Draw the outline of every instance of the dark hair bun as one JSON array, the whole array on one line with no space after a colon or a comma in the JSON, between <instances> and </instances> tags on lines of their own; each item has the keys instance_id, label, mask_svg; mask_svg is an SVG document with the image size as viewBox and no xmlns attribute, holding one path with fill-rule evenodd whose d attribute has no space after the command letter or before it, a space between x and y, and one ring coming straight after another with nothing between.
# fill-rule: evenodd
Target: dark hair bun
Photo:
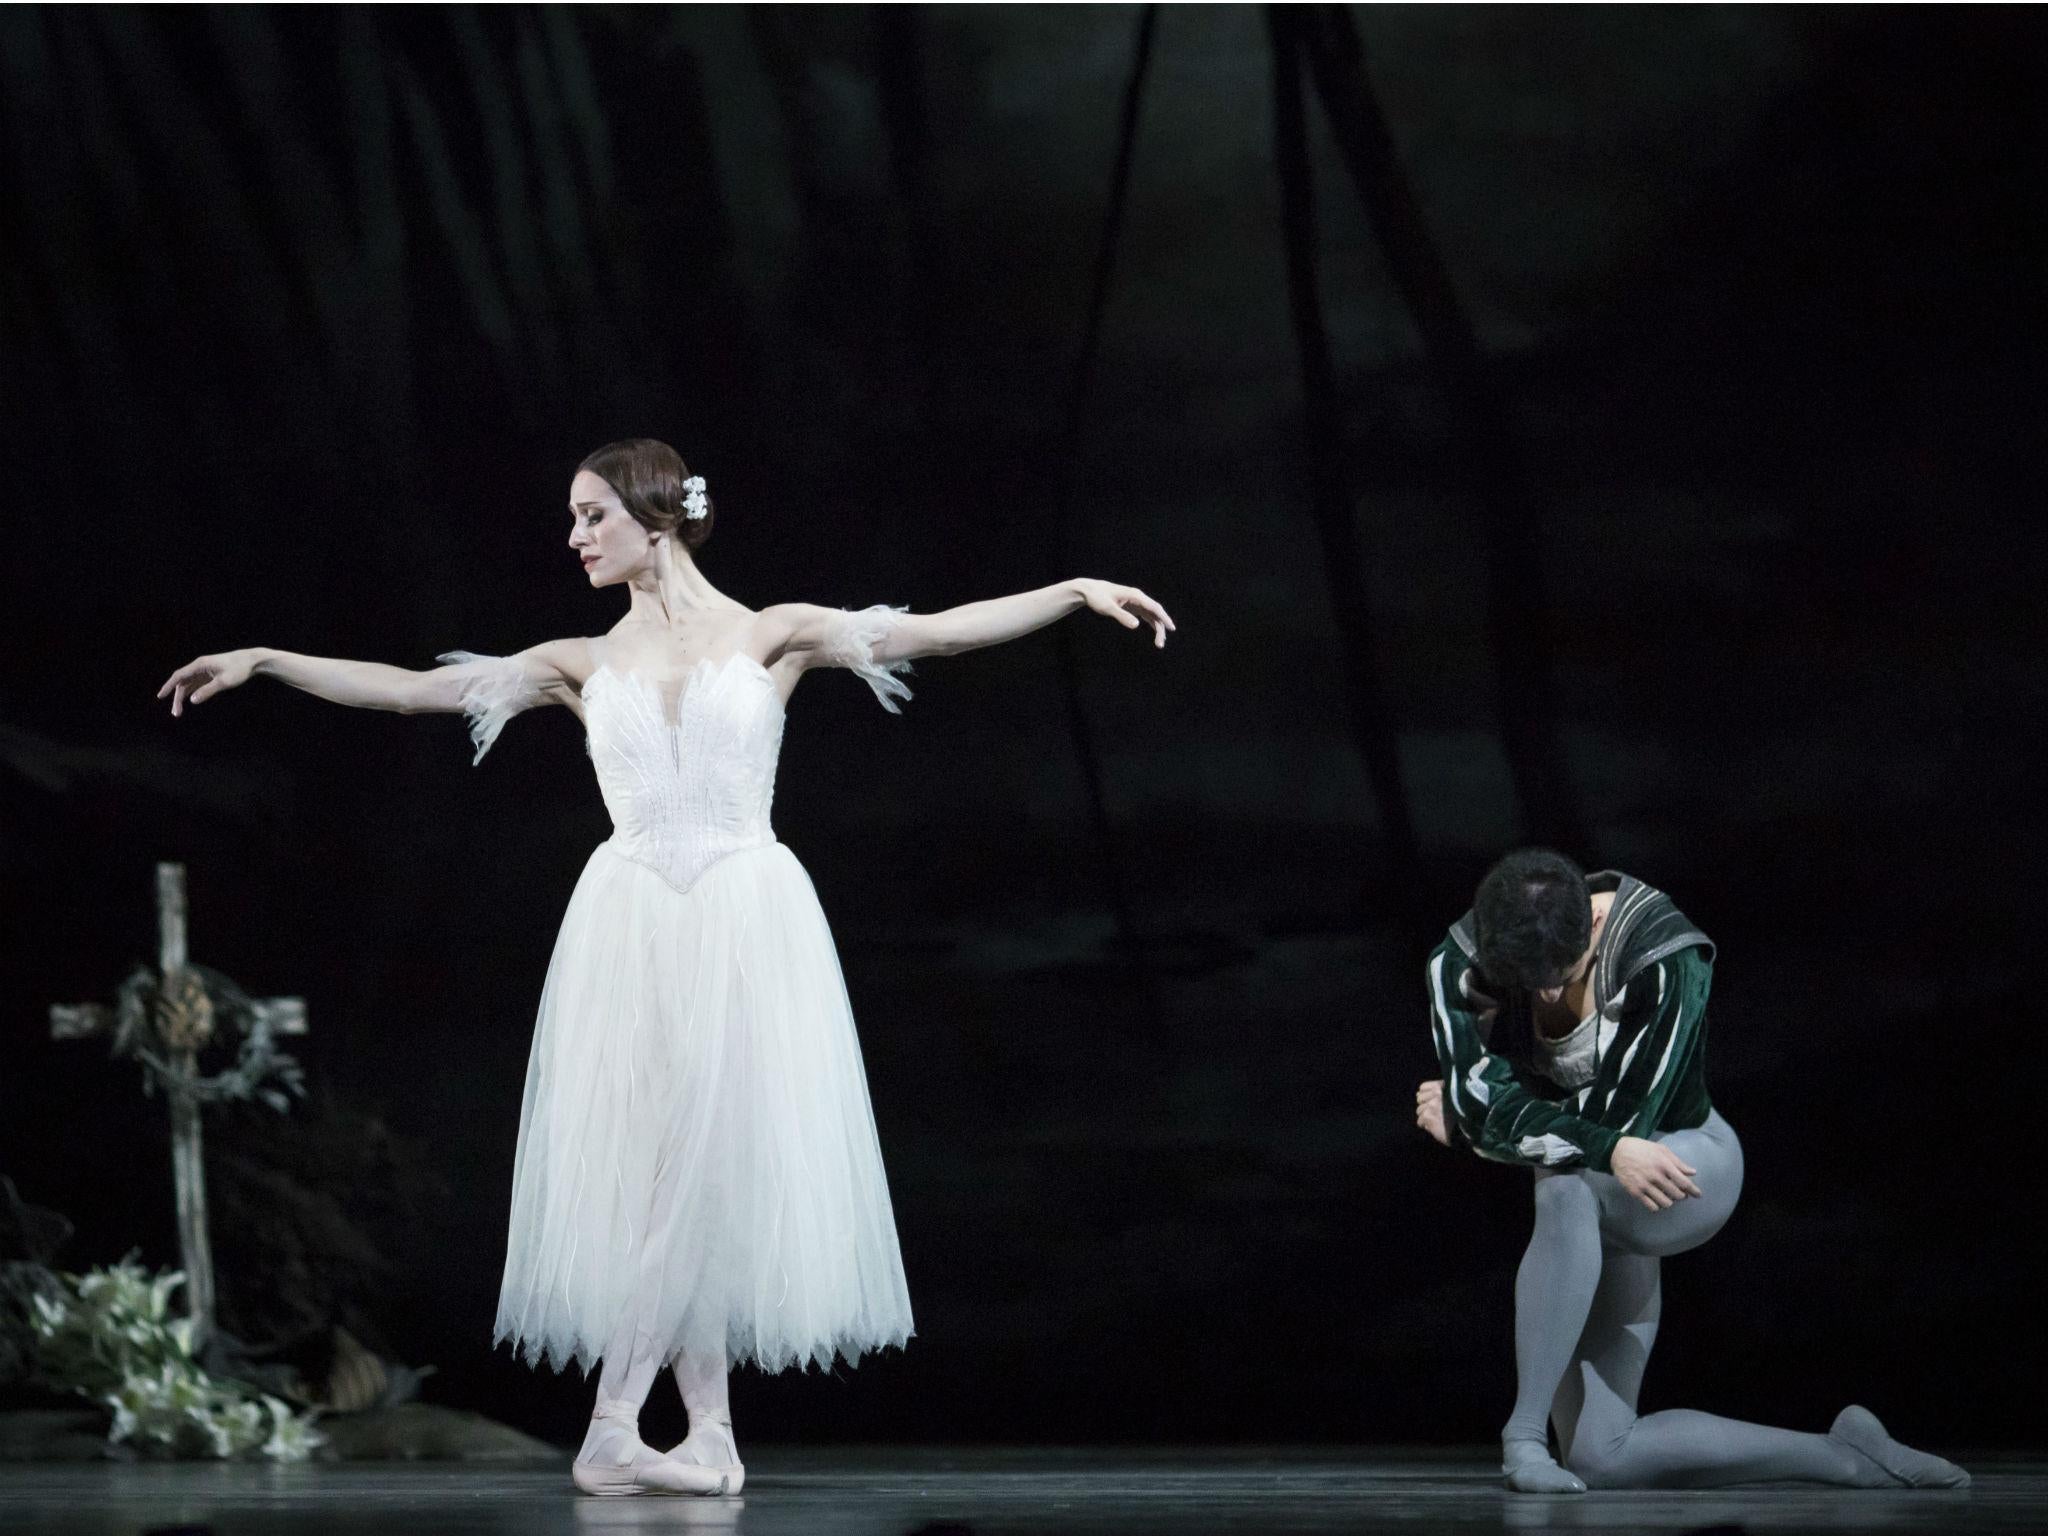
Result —
<instances>
[{"instance_id":1,"label":"dark hair bun","mask_svg":"<svg viewBox=\"0 0 2048 1536\"><path fill-rule=\"evenodd\" d=\"M687 549L696 550L709 539L716 510L707 492L687 485L693 476L677 451L662 441L640 438L613 442L589 454L577 468L598 475L614 489L628 513L651 532L674 533ZM691 516L697 501L701 500L702 515Z\"/></svg>"}]
</instances>

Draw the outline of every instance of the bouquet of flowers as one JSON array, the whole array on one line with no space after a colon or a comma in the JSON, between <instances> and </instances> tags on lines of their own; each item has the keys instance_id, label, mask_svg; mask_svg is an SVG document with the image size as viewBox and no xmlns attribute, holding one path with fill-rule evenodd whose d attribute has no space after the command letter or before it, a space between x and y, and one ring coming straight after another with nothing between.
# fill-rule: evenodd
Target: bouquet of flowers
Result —
<instances>
[{"instance_id":1,"label":"bouquet of flowers","mask_svg":"<svg viewBox=\"0 0 2048 1536\"><path fill-rule=\"evenodd\" d=\"M325 1440L313 1427L313 1414L300 1414L277 1398L210 1375L193 1357L191 1319L170 1314L170 1297L185 1279L177 1270L150 1276L132 1258L82 1275L58 1274L55 1294L45 1291L34 1296L30 1318L40 1373L53 1384L103 1405L113 1414L108 1442L156 1455L227 1458L257 1456L277 1461L302 1461Z\"/></svg>"}]
</instances>

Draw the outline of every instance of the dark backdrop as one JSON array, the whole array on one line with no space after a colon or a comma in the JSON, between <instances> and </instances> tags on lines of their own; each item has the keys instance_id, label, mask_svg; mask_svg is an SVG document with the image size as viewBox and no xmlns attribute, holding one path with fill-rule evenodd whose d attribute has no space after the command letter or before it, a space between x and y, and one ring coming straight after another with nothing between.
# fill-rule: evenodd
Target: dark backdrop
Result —
<instances>
[{"instance_id":1,"label":"dark backdrop","mask_svg":"<svg viewBox=\"0 0 2048 1536\"><path fill-rule=\"evenodd\" d=\"M1744 1206L1711 1247L1668 1265L1666 1322L1647 1398L1818 1427L1852 1397L1941 1444L2040 1441L2032 1096L2042 562L2028 544L2038 452L2039 31L2023 11L1371 8L1282 24L1361 40L1365 73L1312 104L1305 123L1320 314L1289 293L1269 19L1253 7L1158 14L1087 391L1075 400L1141 13L1128 9L594 9L13 9L0 22L0 443L8 508L0 654L0 1173L78 1223L68 1262L176 1261L161 1107L93 1047L47 1041L49 1004L98 998L153 948L152 863L189 863L194 954L255 989L308 999L307 1104L215 1118L210 1145L225 1316L252 1333L336 1317L400 1359L439 1366L428 1394L567 1436L588 1392L487 1348L531 1016L563 903L605 820L569 714L522 717L475 770L458 720L345 712L261 683L172 722L152 690L192 654L250 643L402 663L605 629L623 599L589 592L565 549L567 479L589 447L631 433L675 441L719 500L706 571L742 600L945 605L1087 573L1145 585L1180 622L1164 654L1093 619L991 652L923 664L901 720L842 675L805 682L789 727L775 816L834 921L860 1025L920 1328L909 1350L819 1379L741 1380L736 1407L755 1438L1487 1439L1508 1406L1510 1281L1526 1221L1526 1178L1437 1150L1410 1125L1412 1087L1431 1071L1420 962L1492 854L1534 836L1664 885L1719 942L1710 1082L1749 1150ZM1370 218L1331 127L1387 124L1396 177ZM1305 411L1302 337L1332 364Z\"/></svg>"}]
</instances>

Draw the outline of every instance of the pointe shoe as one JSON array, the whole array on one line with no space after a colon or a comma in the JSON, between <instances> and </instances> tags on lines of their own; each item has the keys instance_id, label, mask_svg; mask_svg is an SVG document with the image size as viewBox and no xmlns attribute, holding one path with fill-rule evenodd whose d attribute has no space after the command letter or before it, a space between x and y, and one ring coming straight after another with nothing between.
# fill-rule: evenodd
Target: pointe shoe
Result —
<instances>
[{"instance_id":1,"label":"pointe shoe","mask_svg":"<svg viewBox=\"0 0 2048 1536\"><path fill-rule=\"evenodd\" d=\"M1911 1449L1892 1438L1874 1414L1859 1405L1850 1405L1837 1416L1828 1436L1846 1445L1885 1474L1891 1484L1911 1488L1960 1489L1971 1486L1971 1476L1963 1469L1945 1459Z\"/></svg>"},{"instance_id":2,"label":"pointe shoe","mask_svg":"<svg viewBox=\"0 0 2048 1536\"><path fill-rule=\"evenodd\" d=\"M601 1401L593 1415L593 1434L572 1466L572 1481L580 1492L596 1496L626 1496L642 1494L716 1496L729 1492L729 1479L722 1471L666 1457L644 1444L638 1434L638 1408L628 1403Z\"/></svg>"},{"instance_id":3,"label":"pointe shoe","mask_svg":"<svg viewBox=\"0 0 2048 1536\"><path fill-rule=\"evenodd\" d=\"M668 1453L668 1457L679 1465L698 1471L714 1473L724 1481L720 1493L738 1495L744 1486L745 1469L739 1458L729 1419L704 1418L694 1421L688 1436Z\"/></svg>"},{"instance_id":4,"label":"pointe shoe","mask_svg":"<svg viewBox=\"0 0 2048 1536\"><path fill-rule=\"evenodd\" d=\"M732 1491L726 1476L709 1468L677 1462L642 1446L647 1458L621 1467L603 1467L579 1461L572 1465L572 1480L580 1493L597 1496L625 1496L645 1494L688 1496L720 1496Z\"/></svg>"}]
</instances>

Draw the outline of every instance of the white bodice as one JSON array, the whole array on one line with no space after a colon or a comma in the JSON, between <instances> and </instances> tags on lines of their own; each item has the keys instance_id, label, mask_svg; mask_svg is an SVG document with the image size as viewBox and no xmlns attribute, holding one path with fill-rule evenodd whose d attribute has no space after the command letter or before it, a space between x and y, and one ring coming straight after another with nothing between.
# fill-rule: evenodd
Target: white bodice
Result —
<instances>
[{"instance_id":1,"label":"white bodice","mask_svg":"<svg viewBox=\"0 0 2048 1536\"><path fill-rule=\"evenodd\" d=\"M675 682L657 680L610 665L605 637L588 640L596 666L581 687L587 747L614 830L607 846L652 870L678 890L688 890L713 864L733 853L776 842L769 818L785 713L777 682L765 666L742 650L720 660L700 658ZM548 668L515 658L454 650L438 657L453 676L479 764L510 718L547 700ZM895 714L911 691L898 674L910 670L909 660L877 653L900 623L902 610L876 605L858 610L831 610L823 626L814 663L846 668L864 680L884 708Z\"/></svg>"},{"instance_id":2,"label":"white bodice","mask_svg":"<svg viewBox=\"0 0 2048 1536\"><path fill-rule=\"evenodd\" d=\"M609 842L616 851L650 868L678 890L688 890L710 866L732 853L775 842L769 814L786 714L774 679L761 664L740 653L720 661L700 658L678 683L665 684L603 664L592 673L583 690L587 746L614 830Z\"/></svg>"}]
</instances>

